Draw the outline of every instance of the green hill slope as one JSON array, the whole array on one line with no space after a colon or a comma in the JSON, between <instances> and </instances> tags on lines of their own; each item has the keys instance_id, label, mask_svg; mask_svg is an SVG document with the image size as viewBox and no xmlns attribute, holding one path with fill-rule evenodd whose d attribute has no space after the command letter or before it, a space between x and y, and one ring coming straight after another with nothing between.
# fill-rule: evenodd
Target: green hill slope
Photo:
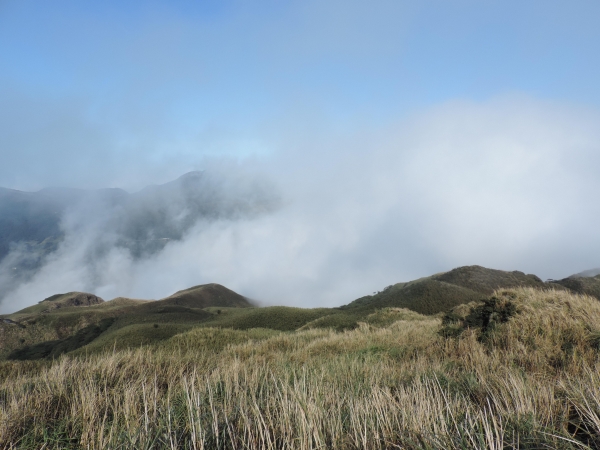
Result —
<instances>
[{"instance_id":1,"label":"green hill slope","mask_svg":"<svg viewBox=\"0 0 600 450\"><path fill-rule=\"evenodd\" d=\"M282 306L256 307L245 297L219 284L206 284L179 291L161 300L139 300L120 297L107 302L92 294L74 292L52 296L35 305L7 316L0 316L0 359L50 359L65 353L99 352L109 349L122 349L155 344L192 329L205 328L243 330L262 329L280 332L290 332L303 329L329 329L337 331L352 330L364 323L375 327L405 319L411 314L435 315L457 310L460 305L481 304L499 289L518 288L552 289L590 295L600 299L600 275L586 276L575 275L558 281L544 282L534 275L489 269L479 266L466 266L412 281L393 285L376 294L359 298L347 305L336 308L298 308Z\"/></svg>"},{"instance_id":2,"label":"green hill slope","mask_svg":"<svg viewBox=\"0 0 600 450\"><path fill-rule=\"evenodd\" d=\"M374 295L360 298L343 307L347 311L357 310L370 311L385 307L393 307L406 308L422 314L434 315L441 312L445 312L458 305L480 300L493 293L498 288L525 287L548 288L548 284L544 282L535 275L528 275L518 271L509 272L485 268L480 266L464 266L445 272L406 283L400 283L393 285Z\"/></svg>"},{"instance_id":3,"label":"green hill slope","mask_svg":"<svg viewBox=\"0 0 600 450\"><path fill-rule=\"evenodd\" d=\"M246 298L227 288L221 285L212 283L214 284L208 284L196 286L183 290L179 291L172 295L159 301L164 304L183 306L192 308L221 307L249 307L254 306Z\"/></svg>"},{"instance_id":4,"label":"green hill slope","mask_svg":"<svg viewBox=\"0 0 600 450\"><path fill-rule=\"evenodd\" d=\"M38 362L11 361L0 364L0 448L40 449L45 448L176 448L237 449L292 448L349 449L552 449L571 450L600 448L600 302L590 297L546 289L518 288L498 291L483 302L457 307L445 318L426 316L396 308L378 310L367 317L369 325L341 333L313 328L289 333L264 329L239 330L199 327L169 338L169 326L155 328L160 341L137 340L144 348L118 350L92 355L86 353L103 339L104 334L65 358ZM123 327L115 335L121 340L144 336L146 324ZM257 314L263 308L231 308L218 313L219 318ZM279 311L266 307L267 316ZM77 336L85 340L88 331Z\"/></svg>"},{"instance_id":5,"label":"green hill slope","mask_svg":"<svg viewBox=\"0 0 600 450\"><path fill-rule=\"evenodd\" d=\"M573 276L553 282L556 284L563 286L571 291L575 293L589 295L598 298L600 301L600 275L592 276L585 276L573 275Z\"/></svg>"},{"instance_id":6,"label":"green hill slope","mask_svg":"<svg viewBox=\"0 0 600 450\"><path fill-rule=\"evenodd\" d=\"M426 279L413 284L403 285L395 285L375 295L360 298L344 307L345 310L358 310L371 311L386 307L406 308L419 313L432 315L452 308L456 305L482 299L485 295L481 293L445 282L432 279Z\"/></svg>"},{"instance_id":7,"label":"green hill slope","mask_svg":"<svg viewBox=\"0 0 600 450\"><path fill-rule=\"evenodd\" d=\"M481 266L473 265L475 266L463 266L441 274L434 276L436 280L463 287L484 294L489 295L498 289L517 287L531 287L544 288L545 284L540 278L535 275L527 275L519 271L514 271L510 272L485 268Z\"/></svg>"},{"instance_id":8,"label":"green hill slope","mask_svg":"<svg viewBox=\"0 0 600 450\"><path fill-rule=\"evenodd\" d=\"M96 305L104 303L103 299L92 294L80 292L71 292L63 294L57 294L47 298L35 305L25 308L7 316L15 320L22 317L34 314L40 314L63 308L76 307L82 307Z\"/></svg>"},{"instance_id":9,"label":"green hill slope","mask_svg":"<svg viewBox=\"0 0 600 450\"><path fill-rule=\"evenodd\" d=\"M293 331L300 328L310 322L324 316L332 314L335 310L328 308L316 308L312 309L282 306L272 306L268 307L224 311L205 324L206 326L210 326L243 330L254 328L266 328L281 331Z\"/></svg>"},{"instance_id":10,"label":"green hill slope","mask_svg":"<svg viewBox=\"0 0 600 450\"><path fill-rule=\"evenodd\" d=\"M77 292L52 296L33 306L3 317L0 323L0 332L3 338L0 342L0 358L19 359L52 358L66 352L71 352L98 340L102 345L96 347L112 346L117 340L121 347L136 346L165 339L217 317L217 312L208 312L205 308L249 309L252 305L246 298L218 284L207 284L180 291L164 299L156 301L138 300L119 297L107 302L92 294Z\"/></svg>"}]
</instances>

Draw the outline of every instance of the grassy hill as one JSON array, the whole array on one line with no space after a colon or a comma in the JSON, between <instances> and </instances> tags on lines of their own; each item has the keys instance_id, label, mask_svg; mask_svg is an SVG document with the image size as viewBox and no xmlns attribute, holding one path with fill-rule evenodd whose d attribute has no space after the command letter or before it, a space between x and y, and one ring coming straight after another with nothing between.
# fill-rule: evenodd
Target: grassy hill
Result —
<instances>
[{"instance_id":1,"label":"grassy hill","mask_svg":"<svg viewBox=\"0 0 600 450\"><path fill-rule=\"evenodd\" d=\"M393 307L406 308L424 314L434 314L448 310L457 305L482 299L484 294L459 286L431 278L427 278L414 283L401 283L387 288L377 294L360 298L342 308L349 311L354 310L370 311L386 307Z\"/></svg>"},{"instance_id":2,"label":"grassy hill","mask_svg":"<svg viewBox=\"0 0 600 450\"><path fill-rule=\"evenodd\" d=\"M489 295L498 289L514 287L527 287L544 288L544 283L540 278L535 275L528 275L519 271L514 271L510 272L486 268L476 265L460 267L444 273L434 276L435 280L445 282L484 294Z\"/></svg>"},{"instance_id":3,"label":"grassy hill","mask_svg":"<svg viewBox=\"0 0 600 450\"><path fill-rule=\"evenodd\" d=\"M469 266L393 286L338 308L255 307L244 297L218 284L196 286L156 301L121 298L105 301L91 294L75 292L53 296L16 313L0 317L0 448L229 448L434 449L529 448L600 449L600 302L593 296L600 276L573 276L554 282L544 282L532 275Z\"/></svg>"},{"instance_id":4,"label":"grassy hill","mask_svg":"<svg viewBox=\"0 0 600 450\"><path fill-rule=\"evenodd\" d=\"M176 305L194 308L203 308L215 306L226 307L239 307L241 308L254 306L246 298L229 289L219 284L206 284L192 287L184 290L179 291L172 295L166 298L161 300L162 304Z\"/></svg>"},{"instance_id":5,"label":"grassy hill","mask_svg":"<svg viewBox=\"0 0 600 450\"><path fill-rule=\"evenodd\" d=\"M56 294L41 301L37 304L30 307L25 308L10 315L11 318L15 320L32 315L46 313L57 309L81 306L90 306L104 303L104 300L92 294L80 292L71 292L64 294Z\"/></svg>"},{"instance_id":6,"label":"grassy hill","mask_svg":"<svg viewBox=\"0 0 600 450\"><path fill-rule=\"evenodd\" d=\"M222 313L205 325L243 330L254 328L267 328L280 331L293 331L318 318L333 313L332 309L324 308L317 308L313 309L278 306L254 308L250 310L236 311L228 311L224 314Z\"/></svg>"},{"instance_id":7,"label":"grassy hill","mask_svg":"<svg viewBox=\"0 0 600 450\"><path fill-rule=\"evenodd\" d=\"M590 276L573 275L564 279L556 281L554 283L562 286L573 292L580 294L584 294L592 296L600 300L600 275Z\"/></svg>"},{"instance_id":8,"label":"grassy hill","mask_svg":"<svg viewBox=\"0 0 600 450\"><path fill-rule=\"evenodd\" d=\"M209 312L205 308L251 308L251 303L240 295L218 284L208 284L180 291L162 300L152 301L129 299L120 297L107 302L91 294L76 292L52 296L33 306L3 317L0 328L3 338L0 342L0 358L25 359L51 358L64 353L74 351L95 341L93 348L100 349L118 344L122 348L141 345L166 339L218 316L217 312Z\"/></svg>"},{"instance_id":9,"label":"grassy hill","mask_svg":"<svg viewBox=\"0 0 600 450\"><path fill-rule=\"evenodd\" d=\"M259 328L243 329L196 327L134 349L113 347L104 352L84 352L85 347L50 360L0 362L0 448L115 448L307 449L311 448L379 450L385 448L424 449L596 449L600 447L600 301L564 290L527 288L500 289L480 302L455 306L444 318L396 308L379 309L366 316L364 325L342 332L310 326L331 316L325 315L305 324L301 330L289 332ZM207 310L222 321L254 316L261 308L223 308L220 314ZM85 308L101 309L105 304Z\"/></svg>"},{"instance_id":10,"label":"grassy hill","mask_svg":"<svg viewBox=\"0 0 600 450\"><path fill-rule=\"evenodd\" d=\"M556 282L544 282L534 275L488 269L478 266L466 266L409 282L395 284L374 295L362 297L347 305L336 308L318 308L310 309L279 306L257 308L247 298L218 284L206 284L179 291L168 297L155 301L130 299L120 297L106 302L91 294L76 292L52 296L33 306L1 318L0 325L0 358L30 360L43 358L51 359L65 353L93 353L111 349L124 349L156 344L196 328L225 328L235 330L266 329L281 332L315 329L328 329L340 332L359 328L361 324L380 326L410 312L426 315L445 315L459 306L483 302L498 289L521 287L561 290L600 297L600 276L590 277L573 276Z\"/></svg>"},{"instance_id":11,"label":"grassy hill","mask_svg":"<svg viewBox=\"0 0 600 450\"><path fill-rule=\"evenodd\" d=\"M570 277L593 277L597 275L600 275L600 268L595 268L593 269L586 270L584 271L573 275Z\"/></svg>"},{"instance_id":12,"label":"grassy hill","mask_svg":"<svg viewBox=\"0 0 600 450\"><path fill-rule=\"evenodd\" d=\"M513 287L527 287L546 288L550 287L535 275L528 275L517 271L509 272L485 268L480 266L464 266L442 273L405 283L400 283L390 286L376 294L360 298L343 307L347 311L357 310L370 311L385 307L393 307L406 308L424 314L435 314L447 311L460 304L464 304L483 299L497 289Z\"/></svg>"}]
</instances>

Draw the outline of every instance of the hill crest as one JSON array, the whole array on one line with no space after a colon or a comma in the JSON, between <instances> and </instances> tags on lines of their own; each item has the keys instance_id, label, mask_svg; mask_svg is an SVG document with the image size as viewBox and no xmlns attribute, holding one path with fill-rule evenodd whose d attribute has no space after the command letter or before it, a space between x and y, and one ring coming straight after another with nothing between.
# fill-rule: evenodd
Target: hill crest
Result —
<instances>
[{"instance_id":1,"label":"hill crest","mask_svg":"<svg viewBox=\"0 0 600 450\"><path fill-rule=\"evenodd\" d=\"M16 316L30 314L41 314L50 312L58 309L74 307L85 307L98 305L106 302L103 299L91 293L79 292L69 292L62 294L56 294L46 298L35 305L23 309L9 315L12 316Z\"/></svg>"},{"instance_id":2,"label":"hill crest","mask_svg":"<svg viewBox=\"0 0 600 450\"><path fill-rule=\"evenodd\" d=\"M247 298L217 283L211 283L209 284L199 285L176 292L170 296L157 301L163 304L167 304L183 306L190 308L223 307L250 307L254 306Z\"/></svg>"},{"instance_id":3,"label":"hill crest","mask_svg":"<svg viewBox=\"0 0 600 450\"><path fill-rule=\"evenodd\" d=\"M480 300L490 295L497 289L520 287L548 288L549 286L536 276L517 271L511 272L487 268L476 265L459 267L451 270L408 282L395 284L374 295L362 297L341 308L348 310L356 309L373 310L385 307L393 307L406 308L422 314L435 314L446 311L458 305Z\"/></svg>"}]
</instances>

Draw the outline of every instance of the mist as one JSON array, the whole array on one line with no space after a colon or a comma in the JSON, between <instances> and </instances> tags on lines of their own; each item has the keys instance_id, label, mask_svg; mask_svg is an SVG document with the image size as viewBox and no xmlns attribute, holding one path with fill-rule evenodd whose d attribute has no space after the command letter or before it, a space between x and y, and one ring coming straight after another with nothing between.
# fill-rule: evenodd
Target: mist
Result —
<instances>
[{"instance_id":1,"label":"mist","mask_svg":"<svg viewBox=\"0 0 600 450\"><path fill-rule=\"evenodd\" d=\"M59 224L65 236L35 274L3 295L1 312L12 312L60 292L87 291L108 299L119 296L158 299L190 286L218 282L264 305L337 306L395 283L470 264L534 273L543 278L559 278L600 266L600 235L596 232L600 213L598 168L600 164L600 116L594 110L517 95L494 98L486 102L451 101L377 127L356 121L354 127L338 128L307 120L264 129L261 145L276 150L259 156L234 158L180 157L166 172L186 165L203 168L203 182L190 198L178 195L154 196L152 187L128 195L143 199L132 205L102 199L88 200L66 209ZM4 274L23 248L16 248L1 264ZM148 210L161 217L159 226L149 226ZM143 245L130 243L136 235Z\"/></svg>"}]
</instances>

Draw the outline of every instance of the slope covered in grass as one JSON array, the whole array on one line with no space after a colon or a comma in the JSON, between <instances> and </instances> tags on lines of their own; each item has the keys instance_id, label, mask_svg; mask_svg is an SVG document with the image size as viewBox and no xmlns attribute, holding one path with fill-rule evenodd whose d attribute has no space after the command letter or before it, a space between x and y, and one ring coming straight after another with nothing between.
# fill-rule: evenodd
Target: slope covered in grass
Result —
<instances>
[{"instance_id":1,"label":"slope covered in grass","mask_svg":"<svg viewBox=\"0 0 600 450\"><path fill-rule=\"evenodd\" d=\"M349 310L353 309L370 310L387 307L395 307L406 308L424 314L435 314L439 312L446 311L459 304L482 299L484 295L469 289L433 279L427 279L414 283L398 286L393 286L375 295L364 297L353 302L344 308Z\"/></svg>"},{"instance_id":2,"label":"slope covered in grass","mask_svg":"<svg viewBox=\"0 0 600 450\"><path fill-rule=\"evenodd\" d=\"M600 275L590 276L583 276L575 275L570 277L560 280L554 282L576 293L590 295L600 300Z\"/></svg>"},{"instance_id":3,"label":"slope covered in grass","mask_svg":"<svg viewBox=\"0 0 600 450\"><path fill-rule=\"evenodd\" d=\"M485 268L480 266L463 266L450 271L419 279L411 282L395 284L372 296L366 296L358 299L342 308L349 310L355 309L370 310L386 307L394 307L407 308L423 314L435 314L448 311L457 305L479 300L489 295L497 289L515 287L527 287L548 288L547 284L534 275L528 275L517 271L509 272Z\"/></svg>"},{"instance_id":4,"label":"slope covered in grass","mask_svg":"<svg viewBox=\"0 0 600 450\"><path fill-rule=\"evenodd\" d=\"M90 343L103 333L114 323L114 319L107 318L101 320L96 324L92 324L77 331L74 335L61 339L46 341L18 348L9 353L7 357L10 360L32 360L46 358L55 358L65 353L73 351Z\"/></svg>"},{"instance_id":5,"label":"slope covered in grass","mask_svg":"<svg viewBox=\"0 0 600 450\"><path fill-rule=\"evenodd\" d=\"M41 301L37 304L30 307L25 308L7 316L15 320L32 315L45 313L59 309L73 307L83 307L101 304L105 301L99 297L89 293L77 292L71 292L63 294L56 294Z\"/></svg>"},{"instance_id":6,"label":"slope covered in grass","mask_svg":"<svg viewBox=\"0 0 600 450\"><path fill-rule=\"evenodd\" d=\"M93 348L101 348L118 343L119 347L137 346L169 338L178 332L183 332L205 321L212 319L216 314L206 311L205 307L244 308L251 306L244 297L216 283L194 287L158 301L148 301L120 298L105 302L92 294L76 293L63 294L51 297L31 307L5 317L12 322L0 322L0 328L3 338L0 342L0 358L23 359L51 358L67 352L76 350L99 338Z\"/></svg>"},{"instance_id":7,"label":"slope covered in grass","mask_svg":"<svg viewBox=\"0 0 600 450\"><path fill-rule=\"evenodd\" d=\"M337 331L352 330L364 323L376 325L374 317L393 316L389 311L400 309L427 315L447 313L458 306L483 301L495 290L510 287L534 287L540 289L558 289L600 297L600 276L592 277L573 276L557 282L543 282L534 275L488 269L478 266L467 266L405 283L395 284L372 296L366 296L340 308L322 308L308 309L277 306L256 309L245 297L217 284L206 284L183 290L161 300L149 301L119 298L106 302L92 294L70 293L51 297L31 307L8 316L0 322L0 358L50 358L85 347L85 351L99 351L116 346L122 349L159 342L196 327L217 327L241 330L260 328L282 331L291 331L303 329L331 329Z\"/></svg>"},{"instance_id":8,"label":"slope covered in grass","mask_svg":"<svg viewBox=\"0 0 600 450\"><path fill-rule=\"evenodd\" d=\"M531 287L544 288L544 283L540 278L535 275L528 275L519 271L514 271L510 272L486 268L476 265L474 266L463 266L441 274L434 276L434 279L473 290L487 295L492 294L495 290L503 288L522 287Z\"/></svg>"},{"instance_id":9,"label":"slope covered in grass","mask_svg":"<svg viewBox=\"0 0 600 450\"><path fill-rule=\"evenodd\" d=\"M208 284L196 286L183 290L179 291L172 295L161 300L163 304L184 306L192 308L203 308L216 306L221 307L249 307L254 306L246 298L231 290L221 285L213 283L214 284Z\"/></svg>"},{"instance_id":10,"label":"slope covered in grass","mask_svg":"<svg viewBox=\"0 0 600 450\"><path fill-rule=\"evenodd\" d=\"M565 449L594 449L600 447L600 303L594 298L558 291L521 288L498 291L481 302L456 307L446 320L395 308L376 312L378 325L362 324L352 331L336 332L330 329L310 329L293 332L253 329L196 328L142 348L77 356L63 356L51 362L5 362L0 364L0 447L16 443L22 448L120 448L377 449L386 448L427 449L542 448ZM452 325L454 333L443 332Z\"/></svg>"},{"instance_id":11,"label":"slope covered in grass","mask_svg":"<svg viewBox=\"0 0 600 450\"><path fill-rule=\"evenodd\" d=\"M280 306L274 306L272 307L254 308L234 311L230 310L215 317L209 322L205 324L207 326L229 328L242 330L254 328L267 328L279 331L293 331L303 326L307 323L325 315L331 314L333 310L326 308L319 308L311 309Z\"/></svg>"}]
</instances>

